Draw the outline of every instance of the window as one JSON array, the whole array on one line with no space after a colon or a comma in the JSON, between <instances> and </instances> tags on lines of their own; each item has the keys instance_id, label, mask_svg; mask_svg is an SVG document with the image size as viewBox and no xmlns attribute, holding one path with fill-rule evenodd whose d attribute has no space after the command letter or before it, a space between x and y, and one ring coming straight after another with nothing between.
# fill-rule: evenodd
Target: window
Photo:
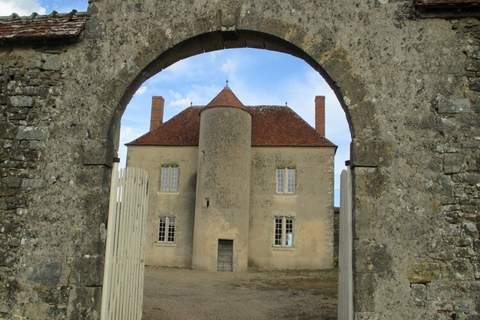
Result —
<instances>
[{"instance_id":1,"label":"window","mask_svg":"<svg viewBox=\"0 0 480 320\"><path fill-rule=\"evenodd\" d=\"M296 169L294 168L277 168L276 171L276 192L279 193L291 193L289 194L295 193L296 187Z\"/></svg>"},{"instance_id":2,"label":"window","mask_svg":"<svg viewBox=\"0 0 480 320\"><path fill-rule=\"evenodd\" d=\"M160 217L158 240L160 242L167 242L171 243L175 242L175 238L176 218L173 216L164 217Z\"/></svg>"},{"instance_id":3,"label":"window","mask_svg":"<svg viewBox=\"0 0 480 320\"><path fill-rule=\"evenodd\" d=\"M274 246L285 247L293 247L294 241L294 217L276 216L274 220Z\"/></svg>"},{"instance_id":4,"label":"window","mask_svg":"<svg viewBox=\"0 0 480 320\"><path fill-rule=\"evenodd\" d=\"M162 165L161 169L160 186L160 191L163 192L178 192L179 178L179 167L176 165Z\"/></svg>"},{"instance_id":5,"label":"window","mask_svg":"<svg viewBox=\"0 0 480 320\"><path fill-rule=\"evenodd\" d=\"M275 230L274 243L275 245L280 246L282 245L282 231L283 227L282 217L275 217Z\"/></svg>"}]
</instances>

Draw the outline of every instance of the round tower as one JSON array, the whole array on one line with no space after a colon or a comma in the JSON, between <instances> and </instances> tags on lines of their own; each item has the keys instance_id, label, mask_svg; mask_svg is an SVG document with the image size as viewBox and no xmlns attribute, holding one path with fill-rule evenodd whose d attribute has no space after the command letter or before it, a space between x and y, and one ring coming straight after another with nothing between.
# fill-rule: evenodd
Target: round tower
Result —
<instances>
[{"instance_id":1,"label":"round tower","mask_svg":"<svg viewBox=\"0 0 480 320\"><path fill-rule=\"evenodd\" d=\"M250 189L251 145L251 115L231 90L227 86L203 109L200 115L199 153L198 164L193 247L192 268L215 271L246 271L248 262L248 245Z\"/></svg>"}]
</instances>

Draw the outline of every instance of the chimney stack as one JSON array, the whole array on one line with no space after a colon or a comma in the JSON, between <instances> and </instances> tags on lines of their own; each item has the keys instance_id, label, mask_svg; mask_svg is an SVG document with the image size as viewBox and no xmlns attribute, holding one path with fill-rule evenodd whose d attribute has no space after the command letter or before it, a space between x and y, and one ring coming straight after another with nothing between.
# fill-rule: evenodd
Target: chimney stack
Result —
<instances>
[{"instance_id":1,"label":"chimney stack","mask_svg":"<svg viewBox=\"0 0 480 320\"><path fill-rule=\"evenodd\" d=\"M150 127L150 131L152 131L156 129L161 126L163 122L164 104L164 98L160 96L152 96L151 114Z\"/></svg>"},{"instance_id":2,"label":"chimney stack","mask_svg":"<svg viewBox=\"0 0 480 320\"><path fill-rule=\"evenodd\" d=\"M316 130L321 136L325 137L325 96L316 96L315 99L315 128Z\"/></svg>"}]
</instances>

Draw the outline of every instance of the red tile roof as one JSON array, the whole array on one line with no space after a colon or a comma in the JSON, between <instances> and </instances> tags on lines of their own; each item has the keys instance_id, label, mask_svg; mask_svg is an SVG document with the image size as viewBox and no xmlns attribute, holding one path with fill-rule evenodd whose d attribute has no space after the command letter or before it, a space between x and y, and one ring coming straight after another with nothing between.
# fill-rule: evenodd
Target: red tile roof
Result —
<instances>
[{"instance_id":1,"label":"red tile roof","mask_svg":"<svg viewBox=\"0 0 480 320\"><path fill-rule=\"evenodd\" d=\"M241 108L245 106L243 104L228 86L225 86L219 93L219 94L210 101L207 105L207 107L227 106L230 107L239 107Z\"/></svg>"},{"instance_id":2,"label":"red tile roof","mask_svg":"<svg viewBox=\"0 0 480 320\"><path fill-rule=\"evenodd\" d=\"M78 38L84 28L87 18L87 13L79 13L73 11L68 14L58 14L54 12L50 15L42 16L34 14L28 17L19 17L15 15L0 18L0 41L33 40L69 39Z\"/></svg>"},{"instance_id":3,"label":"red tile roof","mask_svg":"<svg viewBox=\"0 0 480 320\"><path fill-rule=\"evenodd\" d=\"M337 146L321 135L289 107L281 106L251 106L244 109L252 114L252 146L278 146L335 147ZM181 112L158 128L145 134L126 145L130 146L198 146L199 141L200 115L201 111L209 106L204 107L190 107Z\"/></svg>"}]
</instances>

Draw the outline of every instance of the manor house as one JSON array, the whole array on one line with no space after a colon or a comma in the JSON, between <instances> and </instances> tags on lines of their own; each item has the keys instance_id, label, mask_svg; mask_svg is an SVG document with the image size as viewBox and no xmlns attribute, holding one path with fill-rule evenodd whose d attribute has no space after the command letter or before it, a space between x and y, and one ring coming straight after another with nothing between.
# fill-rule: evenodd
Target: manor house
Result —
<instances>
[{"instance_id":1,"label":"manor house","mask_svg":"<svg viewBox=\"0 0 480 320\"><path fill-rule=\"evenodd\" d=\"M265 270L280 269L319 269L333 267L333 190L335 145L325 137L325 99L322 95L315 98L315 129L287 106L244 106L227 85L207 106L191 106L163 123L164 98L152 97L150 131L128 144L127 166L144 168L150 176L149 208L145 255L147 265L182 267L216 271L245 271L249 268Z\"/></svg>"}]
</instances>

